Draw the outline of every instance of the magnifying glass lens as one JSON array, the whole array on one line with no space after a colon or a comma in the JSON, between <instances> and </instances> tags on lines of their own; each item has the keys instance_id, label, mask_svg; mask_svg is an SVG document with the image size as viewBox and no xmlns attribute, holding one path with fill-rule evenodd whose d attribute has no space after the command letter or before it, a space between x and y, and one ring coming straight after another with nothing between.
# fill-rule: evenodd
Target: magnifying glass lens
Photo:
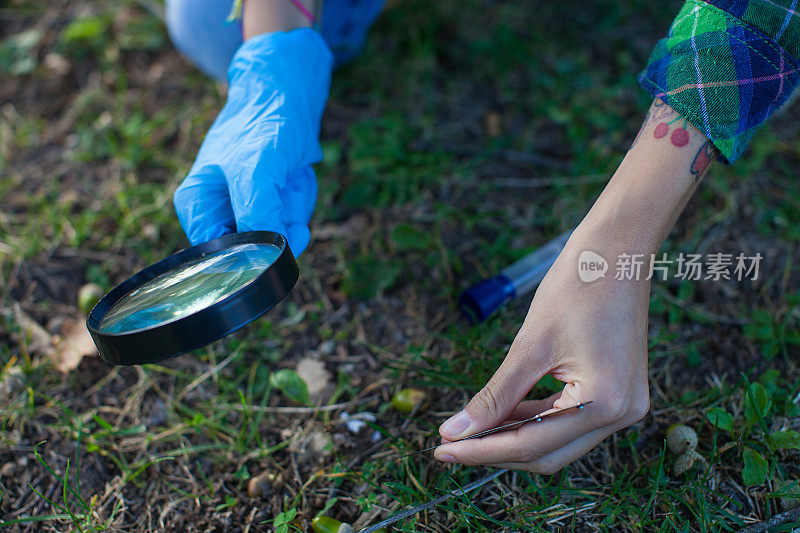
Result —
<instances>
[{"instance_id":1,"label":"magnifying glass lens","mask_svg":"<svg viewBox=\"0 0 800 533\"><path fill-rule=\"evenodd\" d=\"M159 275L121 298L102 319L99 329L101 333L126 333L158 326L187 316L209 307L231 295L251 282L275 262L282 252L282 248L273 244L259 243L246 243L204 255Z\"/></svg>"}]
</instances>

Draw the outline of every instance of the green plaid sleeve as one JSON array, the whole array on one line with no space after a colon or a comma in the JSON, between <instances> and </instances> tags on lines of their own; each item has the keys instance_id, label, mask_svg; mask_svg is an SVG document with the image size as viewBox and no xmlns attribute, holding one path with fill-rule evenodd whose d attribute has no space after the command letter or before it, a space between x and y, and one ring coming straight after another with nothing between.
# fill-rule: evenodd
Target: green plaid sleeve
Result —
<instances>
[{"instance_id":1,"label":"green plaid sleeve","mask_svg":"<svg viewBox=\"0 0 800 533\"><path fill-rule=\"evenodd\" d=\"M666 38L659 41L639 79L643 88L675 109L708 137L716 146L725 160L732 163L739 157L760 125L785 103L800 81L798 62L800 55L800 14L796 0L687 0L674 21Z\"/></svg>"}]
</instances>

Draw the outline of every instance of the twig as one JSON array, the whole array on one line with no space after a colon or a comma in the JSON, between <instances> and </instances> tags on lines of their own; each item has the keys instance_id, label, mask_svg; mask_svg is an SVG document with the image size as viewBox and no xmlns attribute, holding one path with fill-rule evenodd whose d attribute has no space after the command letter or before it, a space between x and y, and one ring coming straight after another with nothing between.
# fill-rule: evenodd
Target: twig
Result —
<instances>
[{"instance_id":1,"label":"twig","mask_svg":"<svg viewBox=\"0 0 800 533\"><path fill-rule=\"evenodd\" d=\"M509 471L509 469L503 468L463 487L449 492L442 496L426 503L406 510L392 517L359 531L358 533L372 533L380 529L419 512L429 509L453 497L463 495L479 487Z\"/></svg>"},{"instance_id":2,"label":"twig","mask_svg":"<svg viewBox=\"0 0 800 533\"><path fill-rule=\"evenodd\" d=\"M752 524L738 531L738 533L759 533L767 530L772 527L782 524L791 520L800 519L800 507L799 507L774 516L767 520Z\"/></svg>"},{"instance_id":3,"label":"twig","mask_svg":"<svg viewBox=\"0 0 800 533\"><path fill-rule=\"evenodd\" d=\"M184 388L176 397L176 401L180 402L188 393L194 389L211 376L216 374L233 360L237 356L243 351L241 345L232 352L229 356L219 363L204 372Z\"/></svg>"},{"instance_id":4,"label":"twig","mask_svg":"<svg viewBox=\"0 0 800 533\"><path fill-rule=\"evenodd\" d=\"M269 406L247 406L246 409L250 411L270 413L301 414L314 414L320 412L333 411L342 408L367 403L377 398L377 395L354 400L322 406L307 407ZM245 410L245 407L240 404L223 404L219 407L235 410Z\"/></svg>"}]
</instances>

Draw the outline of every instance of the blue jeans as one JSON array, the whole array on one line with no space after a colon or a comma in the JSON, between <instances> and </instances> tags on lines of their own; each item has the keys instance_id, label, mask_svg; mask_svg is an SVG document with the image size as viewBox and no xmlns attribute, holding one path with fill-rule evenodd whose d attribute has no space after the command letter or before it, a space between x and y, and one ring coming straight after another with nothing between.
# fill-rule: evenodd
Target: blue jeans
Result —
<instances>
[{"instance_id":1,"label":"blue jeans","mask_svg":"<svg viewBox=\"0 0 800 533\"><path fill-rule=\"evenodd\" d=\"M233 0L166 0L166 23L169 34L175 46L199 68L208 75L222 81L226 79L227 68L234 53L243 42L239 23L226 22ZM381 11L386 0L324 0L322 19L322 34L334 54L337 65L348 61L356 55L362 46L369 28Z\"/></svg>"}]
</instances>

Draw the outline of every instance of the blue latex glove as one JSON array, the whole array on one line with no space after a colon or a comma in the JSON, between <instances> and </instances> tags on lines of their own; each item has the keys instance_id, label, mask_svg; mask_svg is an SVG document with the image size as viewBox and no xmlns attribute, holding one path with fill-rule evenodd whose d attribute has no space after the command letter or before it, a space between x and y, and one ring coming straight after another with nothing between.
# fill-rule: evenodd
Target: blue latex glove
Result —
<instances>
[{"instance_id":1,"label":"blue latex glove","mask_svg":"<svg viewBox=\"0 0 800 533\"><path fill-rule=\"evenodd\" d=\"M228 95L226 104L207 134L189 174L174 193L174 204L181 224L193 245L236 231L269 230L285 234L295 256L299 256L311 240L308 225L316 199L316 177L310 165L323 159L318 139L321 119L328 93L333 62L332 52L317 31L305 29L261 34L248 40L236 51L228 70Z\"/></svg>"}]
</instances>

